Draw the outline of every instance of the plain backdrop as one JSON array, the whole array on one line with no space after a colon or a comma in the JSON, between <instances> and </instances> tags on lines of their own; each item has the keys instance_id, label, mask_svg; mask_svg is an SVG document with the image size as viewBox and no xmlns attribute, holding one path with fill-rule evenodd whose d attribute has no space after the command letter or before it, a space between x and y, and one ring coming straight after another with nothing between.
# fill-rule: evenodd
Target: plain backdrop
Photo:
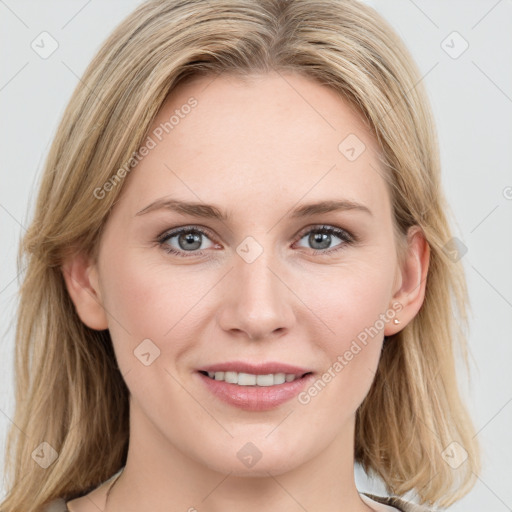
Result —
<instances>
[{"instance_id":1,"label":"plain backdrop","mask_svg":"<svg viewBox=\"0 0 512 512\"><path fill-rule=\"evenodd\" d=\"M467 250L462 258L466 271L472 307L470 348L472 355L470 384L462 373L460 380L475 422L483 449L483 469L472 492L449 509L458 512L503 512L512 510L512 370L512 122L512 0L367 0L392 24L409 47L422 73L435 115L440 142L445 191L456 219L454 234ZM137 0L32 0L0 0L0 107L1 111L0 164L0 309L1 313L0 378L0 441L2 453L14 408L13 365L15 309L18 286L16 256L20 237L28 223L35 196L35 186L59 120L70 96L86 66L107 35L141 1ZM382 492L382 487L370 481L358 469L356 481L360 490ZM47 37L46 52L58 45L54 52L44 58L32 48L40 37Z\"/></svg>"}]
</instances>

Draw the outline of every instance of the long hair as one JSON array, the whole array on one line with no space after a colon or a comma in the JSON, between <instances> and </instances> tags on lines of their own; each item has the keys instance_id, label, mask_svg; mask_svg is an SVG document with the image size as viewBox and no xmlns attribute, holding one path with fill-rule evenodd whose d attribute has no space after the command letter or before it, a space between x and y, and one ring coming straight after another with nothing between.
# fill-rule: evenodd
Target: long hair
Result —
<instances>
[{"instance_id":1,"label":"long hair","mask_svg":"<svg viewBox=\"0 0 512 512\"><path fill-rule=\"evenodd\" d=\"M390 189L395 229L403 239L409 226L420 225L431 250L424 302L418 314L402 331L385 339L381 359L371 389L356 413L355 458L369 474L379 476L393 496L414 492L422 503L448 506L469 492L480 467L479 448L471 418L459 392L455 366L458 352L467 364L467 314L469 304L463 267L445 249L452 236L441 185L438 143L429 103L417 66L391 26L371 8L353 0L154 0L143 3L114 30L85 71L66 108L46 160L33 219L19 247L18 266L24 270L19 296L15 345L16 408L6 450L7 495L0 508L4 512L39 512L45 503L60 496L70 500L83 495L116 473L126 462L129 437L129 393L116 362L108 330L95 331L82 324L67 291L62 273L63 260L74 250L94 255L109 213L124 187L119 173L142 144L163 101L176 86L192 76L231 73L243 77L255 73L297 71L334 90L357 111L376 138ZM468 455L457 468L447 462L447 449ZM109 179L112 187L100 197L98 191ZM42 453L47 463L37 463Z\"/></svg>"}]
</instances>

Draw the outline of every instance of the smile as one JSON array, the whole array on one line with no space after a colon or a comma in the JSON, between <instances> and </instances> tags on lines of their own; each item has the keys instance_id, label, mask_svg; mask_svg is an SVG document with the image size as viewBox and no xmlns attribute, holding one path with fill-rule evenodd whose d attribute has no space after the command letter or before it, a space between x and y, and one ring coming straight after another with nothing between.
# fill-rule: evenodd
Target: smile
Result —
<instances>
[{"instance_id":1,"label":"smile","mask_svg":"<svg viewBox=\"0 0 512 512\"><path fill-rule=\"evenodd\" d=\"M289 401L295 397L314 381L316 375L307 369L279 363L270 363L259 365L255 365L247 363L233 362L205 367L195 372L211 397L216 398L225 404L247 411L258 412L271 410Z\"/></svg>"}]
</instances>

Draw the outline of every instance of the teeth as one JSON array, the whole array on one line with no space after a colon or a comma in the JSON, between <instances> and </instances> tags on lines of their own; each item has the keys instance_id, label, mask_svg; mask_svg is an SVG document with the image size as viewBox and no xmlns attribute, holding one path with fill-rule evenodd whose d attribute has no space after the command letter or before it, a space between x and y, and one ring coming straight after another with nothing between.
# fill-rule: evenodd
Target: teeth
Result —
<instances>
[{"instance_id":1,"label":"teeth","mask_svg":"<svg viewBox=\"0 0 512 512\"><path fill-rule=\"evenodd\" d=\"M236 384L238 383L238 374L235 372L225 372L223 381L224 380L226 382Z\"/></svg>"},{"instance_id":2,"label":"teeth","mask_svg":"<svg viewBox=\"0 0 512 512\"><path fill-rule=\"evenodd\" d=\"M220 371L216 372L208 372L208 376L213 379L243 386L271 386L285 383L286 382L291 382L300 377L293 374L280 373L263 375L257 375L240 372L240 373L229 371L225 372Z\"/></svg>"}]
</instances>

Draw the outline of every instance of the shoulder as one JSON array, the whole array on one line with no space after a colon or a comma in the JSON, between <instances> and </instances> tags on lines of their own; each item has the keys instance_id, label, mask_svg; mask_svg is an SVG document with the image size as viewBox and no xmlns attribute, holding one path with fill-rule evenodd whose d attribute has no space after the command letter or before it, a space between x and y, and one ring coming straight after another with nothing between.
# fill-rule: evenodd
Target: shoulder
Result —
<instances>
[{"instance_id":1,"label":"shoulder","mask_svg":"<svg viewBox=\"0 0 512 512\"><path fill-rule=\"evenodd\" d=\"M397 497L387 497L377 496L372 494L366 493L360 493L379 503L395 508L401 512L431 512L431 509L424 505L420 505L409 502Z\"/></svg>"},{"instance_id":2,"label":"shoulder","mask_svg":"<svg viewBox=\"0 0 512 512\"><path fill-rule=\"evenodd\" d=\"M56 498L49 502L42 508L40 512L70 512L71 507L75 510L88 510L91 506L83 503L92 500L93 503L99 503L105 500L105 494L107 490L107 484L119 473L117 473L110 478L97 486L93 486L80 493L79 497L68 499L67 502L63 496ZM99 511L100 509L96 506Z\"/></svg>"},{"instance_id":3,"label":"shoulder","mask_svg":"<svg viewBox=\"0 0 512 512\"><path fill-rule=\"evenodd\" d=\"M69 512L64 499L62 498L58 498L48 503L45 507L42 512Z\"/></svg>"}]
</instances>

